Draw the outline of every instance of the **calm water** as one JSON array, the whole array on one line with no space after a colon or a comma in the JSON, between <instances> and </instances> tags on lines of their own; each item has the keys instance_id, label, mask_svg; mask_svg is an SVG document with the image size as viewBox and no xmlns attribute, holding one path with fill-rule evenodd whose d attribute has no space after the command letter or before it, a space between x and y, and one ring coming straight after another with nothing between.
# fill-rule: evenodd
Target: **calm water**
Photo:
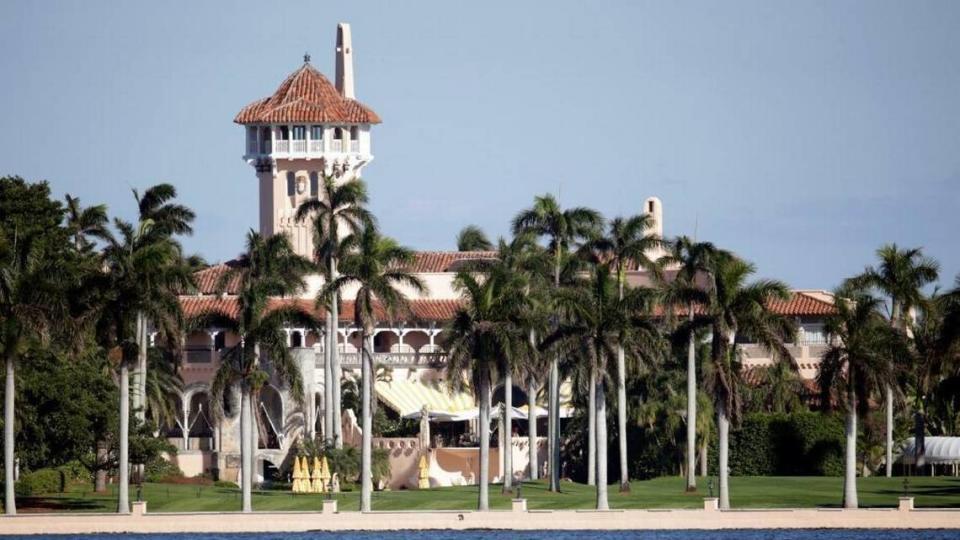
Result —
<instances>
[{"instance_id":1,"label":"calm water","mask_svg":"<svg viewBox=\"0 0 960 540\"><path fill-rule=\"evenodd\" d=\"M121 536L134 536L138 540L582 540L592 539L607 540L865 540L883 539L892 540L957 540L958 531L859 530L730 530L726 531L563 531L408 531L386 532L238 534L161 534L139 535L80 535L75 537L84 540L116 540ZM6 537L33 540L46 538L57 540L74 537L68 535L58 536L40 536Z\"/></svg>"}]
</instances>

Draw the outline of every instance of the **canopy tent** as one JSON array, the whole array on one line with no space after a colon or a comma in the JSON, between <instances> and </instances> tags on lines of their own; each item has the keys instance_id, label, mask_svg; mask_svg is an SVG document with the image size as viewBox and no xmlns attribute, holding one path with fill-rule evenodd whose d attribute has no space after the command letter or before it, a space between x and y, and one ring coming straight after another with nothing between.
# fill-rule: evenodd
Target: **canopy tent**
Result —
<instances>
[{"instance_id":1,"label":"canopy tent","mask_svg":"<svg viewBox=\"0 0 960 540\"><path fill-rule=\"evenodd\" d=\"M428 409L428 420L436 422L456 422L473 420L479 417L479 408L475 407L469 410L452 413L445 411L432 411ZM526 407L520 408L512 407L513 417L514 420L522 420L526 418ZM502 413L502 408L500 403L491 408L491 420L497 419ZM406 419L420 419L423 411L415 411L402 417ZM538 416L542 417L546 415L546 411L543 409L543 414L539 414L540 410L538 407Z\"/></svg>"},{"instance_id":2,"label":"canopy tent","mask_svg":"<svg viewBox=\"0 0 960 540\"><path fill-rule=\"evenodd\" d=\"M433 421L433 415L444 416L452 419L475 410L475 401L469 393L463 392L452 392L443 385L437 382L407 381L376 381L375 386L376 395L389 407L405 418L419 418L421 410L426 407L430 414Z\"/></svg>"},{"instance_id":3,"label":"canopy tent","mask_svg":"<svg viewBox=\"0 0 960 540\"><path fill-rule=\"evenodd\" d=\"M924 450L922 459L926 464L941 465L947 465L960 464L960 437L929 436L924 438ZM906 439L902 447L901 462L908 465L915 464L916 446L915 438L911 437Z\"/></svg>"}]
</instances>

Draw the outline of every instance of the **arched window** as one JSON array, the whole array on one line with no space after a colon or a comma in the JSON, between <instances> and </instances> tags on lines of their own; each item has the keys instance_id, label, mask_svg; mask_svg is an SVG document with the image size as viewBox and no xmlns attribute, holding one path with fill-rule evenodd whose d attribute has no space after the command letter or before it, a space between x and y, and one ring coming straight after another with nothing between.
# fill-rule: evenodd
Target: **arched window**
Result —
<instances>
[{"instance_id":1,"label":"arched window","mask_svg":"<svg viewBox=\"0 0 960 540\"><path fill-rule=\"evenodd\" d=\"M310 197L317 198L319 194L319 174L315 171L310 173Z\"/></svg>"},{"instance_id":2,"label":"arched window","mask_svg":"<svg viewBox=\"0 0 960 540\"><path fill-rule=\"evenodd\" d=\"M296 191L296 180L294 172L287 172L287 196L291 197L295 195Z\"/></svg>"},{"instance_id":3,"label":"arched window","mask_svg":"<svg viewBox=\"0 0 960 540\"><path fill-rule=\"evenodd\" d=\"M296 331L291 333L291 347L303 347L303 341L302 334L298 331Z\"/></svg>"},{"instance_id":4,"label":"arched window","mask_svg":"<svg viewBox=\"0 0 960 540\"><path fill-rule=\"evenodd\" d=\"M216 333L214 339L214 350L219 351L225 348L225 342L226 332L221 331Z\"/></svg>"}]
</instances>

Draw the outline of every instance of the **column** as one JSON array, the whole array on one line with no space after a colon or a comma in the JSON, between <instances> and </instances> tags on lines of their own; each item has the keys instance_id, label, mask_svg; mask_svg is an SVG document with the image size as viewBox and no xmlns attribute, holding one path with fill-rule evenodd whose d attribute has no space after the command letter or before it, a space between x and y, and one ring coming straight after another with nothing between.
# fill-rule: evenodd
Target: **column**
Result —
<instances>
[{"instance_id":1,"label":"column","mask_svg":"<svg viewBox=\"0 0 960 540\"><path fill-rule=\"evenodd\" d=\"M189 419L191 395L185 395L182 400L183 425L182 426L182 439L183 449L185 450L189 449L189 436L190 428Z\"/></svg>"}]
</instances>

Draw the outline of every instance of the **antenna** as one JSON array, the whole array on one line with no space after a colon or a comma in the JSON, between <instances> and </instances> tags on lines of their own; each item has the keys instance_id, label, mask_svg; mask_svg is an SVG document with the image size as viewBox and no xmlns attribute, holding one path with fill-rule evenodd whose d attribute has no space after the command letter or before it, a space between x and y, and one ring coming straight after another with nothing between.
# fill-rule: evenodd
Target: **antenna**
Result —
<instances>
[{"instance_id":1,"label":"antenna","mask_svg":"<svg viewBox=\"0 0 960 540\"><path fill-rule=\"evenodd\" d=\"M695 222L693 238L694 242L698 241L697 240L698 234L698 214L696 214L695 217Z\"/></svg>"}]
</instances>

